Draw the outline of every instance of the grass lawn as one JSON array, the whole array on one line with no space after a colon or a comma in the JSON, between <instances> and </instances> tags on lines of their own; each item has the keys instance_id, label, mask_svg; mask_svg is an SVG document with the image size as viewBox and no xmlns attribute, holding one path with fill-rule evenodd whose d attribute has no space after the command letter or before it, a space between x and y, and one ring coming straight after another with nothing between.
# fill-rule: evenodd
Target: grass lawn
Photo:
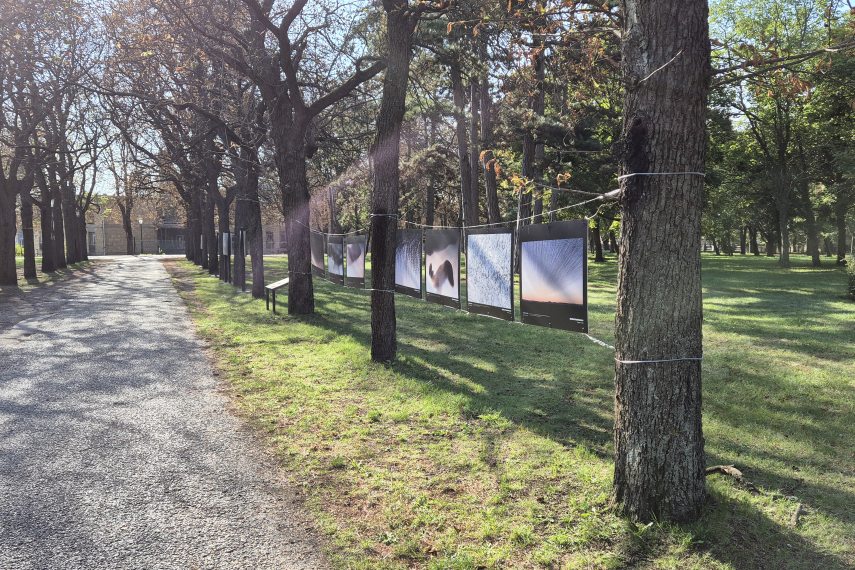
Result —
<instances>
[{"instance_id":1,"label":"grass lawn","mask_svg":"<svg viewBox=\"0 0 855 570\"><path fill-rule=\"evenodd\" d=\"M710 499L702 520L691 525L635 525L613 515L608 505L612 477L613 353L580 335L480 317L397 296L399 359L392 367L369 362L369 295L315 279L317 315L301 319L265 312L264 301L256 301L183 261L169 264L202 335L212 343L241 413L260 431L300 487L327 540L331 560L340 568L624 568L852 568L855 556L855 303L845 300L845 272L829 267L813 269L798 255L793 270L778 269L774 259L704 256L705 329L704 423L708 464L736 464L758 491L719 474L708 477ZM605 264L590 264L591 333L612 342L616 269L613 258ZM284 277L284 259L268 259L268 281ZM792 517L800 503L804 511L796 525Z\"/></svg>"},{"instance_id":2,"label":"grass lawn","mask_svg":"<svg viewBox=\"0 0 855 570\"><path fill-rule=\"evenodd\" d=\"M16 256L15 260L18 274L18 281L19 289L25 291L41 285L62 280L72 275L74 271L86 267L92 261L86 261L76 264L72 264L63 269L59 269L55 272L50 274L42 273L40 269L41 265L41 257L36 257L36 263L37 273L35 279L24 279L23 272L24 259L23 256Z\"/></svg>"}]
</instances>

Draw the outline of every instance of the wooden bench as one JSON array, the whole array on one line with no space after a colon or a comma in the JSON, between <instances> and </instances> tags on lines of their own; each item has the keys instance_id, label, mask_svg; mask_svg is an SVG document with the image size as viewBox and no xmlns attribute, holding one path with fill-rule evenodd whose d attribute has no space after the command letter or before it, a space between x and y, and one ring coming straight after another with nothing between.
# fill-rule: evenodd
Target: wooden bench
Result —
<instances>
[{"instance_id":1,"label":"wooden bench","mask_svg":"<svg viewBox=\"0 0 855 570\"><path fill-rule=\"evenodd\" d=\"M266 309L270 311L270 298L272 292L273 309L273 313L276 314L276 291L281 288L286 287L289 283L289 279L285 277L285 279L266 285L265 286Z\"/></svg>"}]
</instances>

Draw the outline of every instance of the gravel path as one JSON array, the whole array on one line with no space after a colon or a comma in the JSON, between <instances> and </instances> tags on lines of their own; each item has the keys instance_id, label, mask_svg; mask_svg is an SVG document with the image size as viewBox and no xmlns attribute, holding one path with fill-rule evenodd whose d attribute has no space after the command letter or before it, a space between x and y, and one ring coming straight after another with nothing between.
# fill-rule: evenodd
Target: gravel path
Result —
<instances>
[{"instance_id":1,"label":"gravel path","mask_svg":"<svg viewBox=\"0 0 855 570\"><path fill-rule=\"evenodd\" d=\"M0 569L83 568L263 568L297 569L326 567L316 538L292 491L279 480L277 469L259 448L251 435L230 412L182 303L159 260L144 257L112 260L93 264L85 275L56 286L34 290L24 295L0 295L0 463Z\"/></svg>"}]
</instances>

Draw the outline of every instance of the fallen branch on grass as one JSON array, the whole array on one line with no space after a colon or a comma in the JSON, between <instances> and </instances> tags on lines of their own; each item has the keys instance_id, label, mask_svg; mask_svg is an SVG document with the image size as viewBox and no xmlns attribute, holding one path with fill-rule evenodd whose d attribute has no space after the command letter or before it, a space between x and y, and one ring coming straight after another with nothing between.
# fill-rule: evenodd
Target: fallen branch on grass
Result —
<instances>
[{"instance_id":1,"label":"fallen branch on grass","mask_svg":"<svg viewBox=\"0 0 855 570\"><path fill-rule=\"evenodd\" d=\"M730 476L750 492L754 494L760 494L760 492L755 485L745 479L742 472L733 465L718 465L706 468L705 473L708 476L716 473Z\"/></svg>"}]
</instances>

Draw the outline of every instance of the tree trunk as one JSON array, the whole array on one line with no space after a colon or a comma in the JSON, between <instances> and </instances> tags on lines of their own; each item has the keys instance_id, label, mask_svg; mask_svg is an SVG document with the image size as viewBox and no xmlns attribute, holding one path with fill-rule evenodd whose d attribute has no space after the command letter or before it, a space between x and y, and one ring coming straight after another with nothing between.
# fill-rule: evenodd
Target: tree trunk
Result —
<instances>
[{"instance_id":1,"label":"tree trunk","mask_svg":"<svg viewBox=\"0 0 855 570\"><path fill-rule=\"evenodd\" d=\"M536 57L535 65L536 81L534 90L532 109L538 117L542 117L545 113L545 94L544 90L545 76L545 53L541 50ZM545 158L545 147L541 137L536 137L536 142L534 150L534 159L532 165L532 174L535 184L544 184ZM538 187L534 191L534 196L533 215L535 216L533 223L543 223L543 196L542 189Z\"/></svg>"},{"instance_id":2,"label":"tree trunk","mask_svg":"<svg viewBox=\"0 0 855 570\"><path fill-rule=\"evenodd\" d=\"M281 161L285 169L283 181L287 188L282 188L287 223L289 283L288 302L288 310L290 315L306 315L314 313L315 306L311 271L310 240L310 204L306 166L305 133L300 133Z\"/></svg>"},{"instance_id":3,"label":"tree trunk","mask_svg":"<svg viewBox=\"0 0 855 570\"><path fill-rule=\"evenodd\" d=\"M68 183L63 185L62 196L63 210L63 222L65 230L65 244L67 255L67 263L72 264L77 263L82 260L82 254L79 250L78 246L79 228L77 224L78 219L76 211L74 186Z\"/></svg>"},{"instance_id":4,"label":"tree trunk","mask_svg":"<svg viewBox=\"0 0 855 570\"><path fill-rule=\"evenodd\" d=\"M601 230L600 221L599 217L596 217L592 229L592 236L594 241L595 253L595 262L605 262L605 257L604 259L603 252Z\"/></svg>"},{"instance_id":5,"label":"tree trunk","mask_svg":"<svg viewBox=\"0 0 855 570\"><path fill-rule=\"evenodd\" d=\"M122 222L126 237L126 251L127 255L135 255L136 251L135 244L135 237L133 233L133 224L131 218L131 210L122 211Z\"/></svg>"},{"instance_id":6,"label":"tree trunk","mask_svg":"<svg viewBox=\"0 0 855 570\"><path fill-rule=\"evenodd\" d=\"M778 212L778 222L781 239L781 246L779 258L779 263L781 267L790 267L790 247L789 222L789 217L788 208L783 205L779 205Z\"/></svg>"},{"instance_id":7,"label":"tree trunk","mask_svg":"<svg viewBox=\"0 0 855 570\"><path fill-rule=\"evenodd\" d=\"M53 227L54 262L57 269L61 269L67 267L67 259L65 251L65 231L63 219L62 195L58 188L55 188L52 193L53 201L52 211Z\"/></svg>"},{"instance_id":8,"label":"tree trunk","mask_svg":"<svg viewBox=\"0 0 855 570\"><path fill-rule=\"evenodd\" d=\"M715 255L718 256L721 254L718 242L716 238L712 238L712 243Z\"/></svg>"},{"instance_id":9,"label":"tree trunk","mask_svg":"<svg viewBox=\"0 0 855 570\"><path fill-rule=\"evenodd\" d=\"M480 92L481 128L481 138L484 155L483 165L484 173L487 211L488 222L492 224L500 222L500 215L497 186L496 164L487 164L495 158L492 148L494 144L493 125L493 118L494 108L492 98L489 91L489 80L486 72L482 75ZM487 60L486 42L481 42L482 62Z\"/></svg>"},{"instance_id":10,"label":"tree trunk","mask_svg":"<svg viewBox=\"0 0 855 570\"><path fill-rule=\"evenodd\" d=\"M56 270L54 249L52 208L50 208L50 198L41 198L40 209L40 217L41 239L42 239L41 248L42 259L41 268L42 273L52 273ZM46 196L43 191L42 196Z\"/></svg>"},{"instance_id":11,"label":"tree trunk","mask_svg":"<svg viewBox=\"0 0 855 570\"><path fill-rule=\"evenodd\" d=\"M705 464L701 417L701 385L702 311L700 255L703 178L694 174L626 177L621 182L622 231L620 248L616 324L615 466L614 499L620 511L634 519L689 521L698 517L705 499ZM681 2L646 2L639 0L623 0L622 71L626 87L621 174L645 172L705 172L705 120L710 68L707 0L685 0ZM661 363L641 362L651 360L670 360Z\"/></svg>"},{"instance_id":12,"label":"tree trunk","mask_svg":"<svg viewBox=\"0 0 855 570\"><path fill-rule=\"evenodd\" d=\"M750 251L752 255L759 256L759 248L757 232L756 228L749 226L748 228Z\"/></svg>"},{"instance_id":13,"label":"tree trunk","mask_svg":"<svg viewBox=\"0 0 855 570\"><path fill-rule=\"evenodd\" d=\"M464 225L469 226L476 225L477 218L474 214L474 209L471 198L471 190L472 184L469 160L469 151L465 112L465 100L464 87L459 63L455 62L450 65L450 73L454 105L454 115L456 126L456 132L459 168L461 180L461 195L462 211L461 215Z\"/></svg>"},{"instance_id":14,"label":"tree trunk","mask_svg":"<svg viewBox=\"0 0 855 570\"><path fill-rule=\"evenodd\" d=\"M218 249L215 220L215 205L213 200L205 188L202 205L203 204L202 220L204 236L205 250L207 258L207 267L209 275L216 275L219 270Z\"/></svg>"},{"instance_id":15,"label":"tree trunk","mask_svg":"<svg viewBox=\"0 0 855 570\"><path fill-rule=\"evenodd\" d=\"M80 261L88 261L89 257L88 242L87 238L88 232L87 228L85 211L77 214L78 242L78 248L81 253L81 257Z\"/></svg>"},{"instance_id":16,"label":"tree trunk","mask_svg":"<svg viewBox=\"0 0 855 570\"><path fill-rule=\"evenodd\" d=\"M837 230L837 256L836 265L846 265L847 240L846 221L846 214L849 204L848 200L842 194L838 197L835 206L835 211Z\"/></svg>"},{"instance_id":17,"label":"tree trunk","mask_svg":"<svg viewBox=\"0 0 855 570\"><path fill-rule=\"evenodd\" d=\"M29 190L21 192L21 216L23 240L24 260L24 279L37 279L36 268L34 234L34 227L33 202Z\"/></svg>"},{"instance_id":18,"label":"tree trunk","mask_svg":"<svg viewBox=\"0 0 855 570\"><path fill-rule=\"evenodd\" d=\"M746 255L747 251L747 228L744 226L740 228L740 255Z\"/></svg>"},{"instance_id":19,"label":"tree trunk","mask_svg":"<svg viewBox=\"0 0 855 570\"><path fill-rule=\"evenodd\" d=\"M479 95L480 87L477 79L473 78L470 85L470 99L471 103L470 124L470 158L469 163L471 171L470 182L470 202L472 210L472 215L473 225L478 224L480 220L479 195L479 177L481 169L480 160L480 148L479 144L480 134L480 102Z\"/></svg>"},{"instance_id":20,"label":"tree trunk","mask_svg":"<svg viewBox=\"0 0 855 570\"><path fill-rule=\"evenodd\" d=\"M399 173L401 127L404 117L413 38L417 17L405 12L409 0L384 0L383 4L387 15L387 67L384 78L381 105L377 120L376 138L372 147L374 174L371 210L371 258L372 262L371 323L372 334L371 359L377 362L390 362L395 359L397 350L396 328L395 285L396 218L399 204ZM466 155L459 146L461 164ZM461 123L458 119L457 127L459 138Z\"/></svg>"},{"instance_id":21,"label":"tree trunk","mask_svg":"<svg viewBox=\"0 0 855 570\"><path fill-rule=\"evenodd\" d=\"M0 287L12 286L17 287L17 276L15 243L16 229L16 194L10 189L4 186L15 184L14 180L10 181L2 180L0 188Z\"/></svg>"},{"instance_id":22,"label":"tree trunk","mask_svg":"<svg viewBox=\"0 0 855 570\"><path fill-rule=\"evenodd\" d=\"M611 247L612 252L618 255L619 251L619 250L615 233L613 230L609 230L609 236Z\"/></svg>"}]
</instances>

